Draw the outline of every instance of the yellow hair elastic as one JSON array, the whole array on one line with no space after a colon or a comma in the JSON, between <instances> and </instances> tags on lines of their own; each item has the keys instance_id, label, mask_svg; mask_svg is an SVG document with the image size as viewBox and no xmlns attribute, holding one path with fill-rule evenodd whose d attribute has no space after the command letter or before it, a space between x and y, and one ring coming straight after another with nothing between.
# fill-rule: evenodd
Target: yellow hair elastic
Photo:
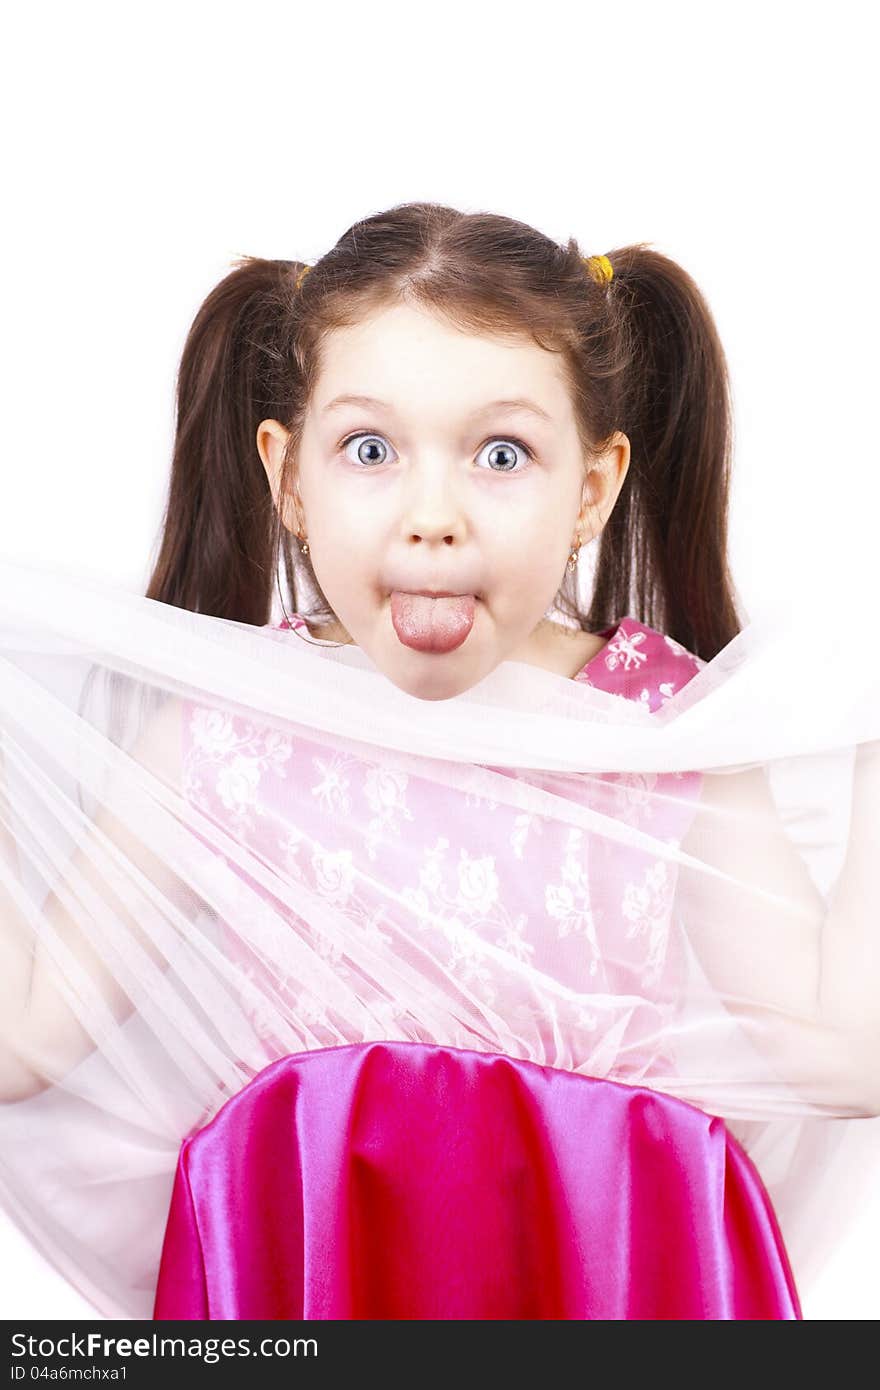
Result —
<instances>
[{"instance_id":1,"label":"yellow hair elastic","mask_svg":"<svg viewBox=\"0 0 880 1390\"><path fill-rule=\"evenodd\" d=\"M581 257L591 276L599 284L610 282L613 276L613 267L608 257L604 255Z\"/></svg>"},{"instance_id":2,"label":"yellow hair elastic","mask_svg":"<svg viewBox=\"0 0 880 1390\"><path fill-rule=\"evenodd\" d=\"M295 284L295 290L299 290L302 281L312 267L308 265L305 265L297 277Z\"/></svg>"}]
</instances>

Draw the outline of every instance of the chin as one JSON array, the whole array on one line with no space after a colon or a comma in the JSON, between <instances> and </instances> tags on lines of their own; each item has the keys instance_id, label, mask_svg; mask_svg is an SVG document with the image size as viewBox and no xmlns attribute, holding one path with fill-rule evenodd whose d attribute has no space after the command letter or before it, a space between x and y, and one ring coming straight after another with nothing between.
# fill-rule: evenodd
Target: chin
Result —
<instances>
[{"instance_id":1,"label":"chin","mask_svg":"<svg viewBox=\"0 0 880 1390\"><path fill-rule=\"evenodd\" d=\"M427 702L435 702L453 698L471 687L479 678L469 680L460 676L456 677L451 672L444 675L438 671L433 672L429 671L418 677L409 679L386 675L396 687L412 697Z\"/></svg>"}]
</instances>

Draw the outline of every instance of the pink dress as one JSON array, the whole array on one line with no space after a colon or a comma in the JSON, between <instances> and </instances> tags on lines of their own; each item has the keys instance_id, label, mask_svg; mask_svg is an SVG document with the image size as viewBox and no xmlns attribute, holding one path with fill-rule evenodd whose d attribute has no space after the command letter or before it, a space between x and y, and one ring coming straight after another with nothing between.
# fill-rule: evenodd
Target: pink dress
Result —
<instances>
[{"instance_id":1,"label":"pink dress","mask_svg":"<svg viewBox=\"0 0 880 1390\"><path fill-rule=\"evenodd\" d=\"M253 1078L181 1146L153 1308L155 1319L797 1319L802 1311L775 1214L758 1172L722 1119L656 1089L576 1072L568 1042L524 1014L522 1000L495 998L492 1006L531 1031L549 1065L499 1053L415 1040L332 1042L278 1058ZM514 809L474 806L470 823L437 803L437 789L410 777L404 791L377 786L374 767L347 758L345 768L312 768L307 747L279 746L270 731L236 719L218 728L211 712L194 706L187 721L185 769L187 797L256 845L269 824L273 796L299 796L331 825L335 797L363 796L362 834L312 866L313 887L330 895L345 892L345 864L360 860L381 877L387 836L411 836L413 879L399 890L459 914L470 909L491 939L527 953L539 968L543 954L576 953L587 979L606 992L629 994L636 979L642 996L674 966L674 936L668 930L671 883L657 877L655 860L639 865L632 849L606 844L600 871L617 907L614 922L591 913L577 890L581 831L568 827L566 843L541 846L555 874L507 888L506 868L518 832ZM611 640L574 678L657 710L705 664L656 630L628 617L602 634ZM668 774L667 838L683 836L699 784L699 774ZM608 774L589 781L589 805L626 794L638 816L638 778ZM629 1020L628 1054L636 1078L640 1030L655 1036L657 1021L646 1007ZM452 956L448 969L473 982L474 962ZM310 1003L319 1030L322 1002L297 999L299 1008ZM612 929L615 951L601 948Z\"/></svg>"}]
</instances>

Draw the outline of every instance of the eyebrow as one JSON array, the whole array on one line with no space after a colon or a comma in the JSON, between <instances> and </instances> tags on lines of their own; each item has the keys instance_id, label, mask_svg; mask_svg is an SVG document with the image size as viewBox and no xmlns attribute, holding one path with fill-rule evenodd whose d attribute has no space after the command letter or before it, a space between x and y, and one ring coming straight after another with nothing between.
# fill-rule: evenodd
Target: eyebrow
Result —
<instances>
[{"instance_id":1,"label":"eyebrow","mask_svg":"<svg viewBox=\"0 0 880 1390\"><path fill-rule=\"evenodd\" d=\"M552 423L552 417L536 403L524 398L513 398L493 401L479 408L473 413L475 418L502 409L514 410L532 414L545 421ZM382 408L393 412L393 407L388 403L369 396L356 394L345 394L336 397L323 407L321 414L326 414L337 408L347 405L355 405L371 408Z\"/></svg>"}]
</instances>

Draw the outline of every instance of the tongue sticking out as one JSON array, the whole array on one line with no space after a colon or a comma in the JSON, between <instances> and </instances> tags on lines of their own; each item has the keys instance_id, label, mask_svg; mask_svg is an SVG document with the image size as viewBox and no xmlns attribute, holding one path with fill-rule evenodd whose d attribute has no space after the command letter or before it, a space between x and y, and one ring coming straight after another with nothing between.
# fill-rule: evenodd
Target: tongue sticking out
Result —
<instances>
[{"instance_id":1,"label":"tongue sticking out","mask_svg":"<svg viewBox=\"0 0 880 1390\"><path fill-rule=\"evenodd\" d=\"M412 594L401 591L391 591L391 616L396 634L403 644L415 650L438 653L451 651L463 644L473 625L476 599L474 595L439 597Z\"/></svg>"}]
</instances>

